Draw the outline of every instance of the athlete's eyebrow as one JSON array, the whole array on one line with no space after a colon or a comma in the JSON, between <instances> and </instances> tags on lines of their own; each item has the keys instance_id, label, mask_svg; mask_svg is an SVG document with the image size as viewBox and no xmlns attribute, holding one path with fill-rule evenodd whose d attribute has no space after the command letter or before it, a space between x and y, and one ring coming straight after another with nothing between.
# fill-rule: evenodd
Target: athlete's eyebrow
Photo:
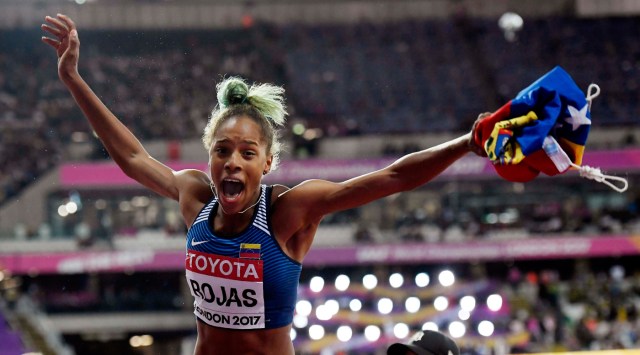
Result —
<instances>
[{"instance_id":1,"label":"athlete's eyebrow","mask_svg":"<svg viewBox=\"0 0 640 355\"><path fill-rule=\"evenodd\" d=\"M252 145L259 146L259 143L256 141L248 139L246 139L241 141L242 143ZM232 142L234 141L229 138L225 137L214 141L216 142L214 143L227 143Z\"/></svg>"}]
</instances>

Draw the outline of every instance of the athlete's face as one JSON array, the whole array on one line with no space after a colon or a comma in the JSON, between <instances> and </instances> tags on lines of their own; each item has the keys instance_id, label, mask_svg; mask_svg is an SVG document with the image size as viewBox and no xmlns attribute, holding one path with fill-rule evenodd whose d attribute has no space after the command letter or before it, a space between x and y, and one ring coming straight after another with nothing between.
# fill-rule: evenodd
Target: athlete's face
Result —
<instances>
[{"instance_id":1,"label":"athlete's face","mask_svg":"<svg viewBox=\"0 0 640 355\"><path fill-rule=\"evenodd\" d=\"M267 146L260 126L252 118L245 116L234 116L221 123L214 135L210 152L210 171L213 182L216 188L219 200L226 212L230 214L241 211L255 202L259 196L259 189L264 172L269 172L273 156L267 154Z\"/></svg>"}]
</instances>

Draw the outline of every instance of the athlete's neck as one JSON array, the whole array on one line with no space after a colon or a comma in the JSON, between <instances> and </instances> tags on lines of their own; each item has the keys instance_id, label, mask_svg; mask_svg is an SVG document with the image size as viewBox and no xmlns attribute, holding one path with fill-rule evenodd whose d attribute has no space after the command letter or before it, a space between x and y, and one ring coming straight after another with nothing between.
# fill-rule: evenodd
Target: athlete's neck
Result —
<instances>
[{"instance_id":1,"label":"athlete's neck","mask_svg":"<svg viewBox=\"0 0 640 355\"><path fill-rule=\"evenodd\" d=\"M218 201L218 205L222 213L223 214L229 216L236 214L243 214L248 211L254 207L260 202L261 192L261 187L259 187L257 193L257 197L254 203L243 210L235 213L229 213L225 211L219 198L214 185L211 182L210 185L211 190Z\"/></svg>"}]
</instances>

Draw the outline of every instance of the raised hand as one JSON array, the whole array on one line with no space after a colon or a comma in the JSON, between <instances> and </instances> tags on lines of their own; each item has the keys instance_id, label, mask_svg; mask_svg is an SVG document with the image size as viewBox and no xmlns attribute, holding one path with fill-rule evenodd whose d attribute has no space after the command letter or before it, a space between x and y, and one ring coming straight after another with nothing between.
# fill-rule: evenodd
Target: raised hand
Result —
<instances>
[{"instance_id":1,"label":"raised hand","mask_svg":"<svg viewBox=\"0 0 640 355\"><path fill-rule=\"evenodd\" d=\"M485 118L491 115L491 113L486 112L480 114L474 123L472 129L470 138L468 142L469 149L478 156L484 157L488 156L482 144L482 134L479 123Z\"/></svg>"},{"instance_id":2,"label":"raised hand","mask_svg":"<svg viewBox=\"0 0 640 355\"><path fill-rule=\"evenodd\" d=\"M80 44L75 24L68 16L62 14L58 14L55 18L46 15L45 19L46 23L41 25L41 28L53 36L53 38L43 36L41 41L53 47L56 51L58 59L58 72L59 76L63 81L70 78L78 73L79 46Z\"/></svg>"}]
</instances>

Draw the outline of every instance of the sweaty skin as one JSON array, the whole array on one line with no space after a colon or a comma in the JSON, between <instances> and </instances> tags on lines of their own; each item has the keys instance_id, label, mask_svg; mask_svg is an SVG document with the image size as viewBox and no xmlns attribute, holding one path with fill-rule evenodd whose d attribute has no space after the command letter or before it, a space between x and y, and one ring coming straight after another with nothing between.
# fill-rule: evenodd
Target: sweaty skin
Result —
<instances>
[{"instance_id":1,"label":"sweaty skin","mask_svg":"<svg viewBox=\"0 0 640 355\"><path fill-rule=\"evenodd\" d=\"M58 57L58 75L72 95L112 158L126 174L154 192L178 202L185 225L190 227L200 210L213 196L211 182L217 190L220 206L213 220L214 233L225 236L238 234L251 223L251 205L256 202L264 174L269 172L273 158L267 151L267 145L260 127L252 118L245 116L232 117L224 121L215 132L209 155L210 171L188 170L175 171L150 156L139 141L101 101L82 78L77 70L80 43L75 24L65 14L47 18L41 28L52 37L42 37L43 41L54 48ZM480 152L480 148L473 145L472 131L458 138L425 150L404 156L385 168L342 182L333 182L321 180L308 180L292 188L278 185L273 188L271 222L276 240L284 252L293 259L301 263L310 248L319 223L326 214L359 206L389 195L413 189L428 182L469 151ZM197 321L198 338L195 349L196 355L233 354L295 354L290 337L291 324L277 329L235 330L213 327ZM242 184L242 191L225 191L225 181ZM248 213L238 213L249 207Z\"/></svg>"}]
</instances>

